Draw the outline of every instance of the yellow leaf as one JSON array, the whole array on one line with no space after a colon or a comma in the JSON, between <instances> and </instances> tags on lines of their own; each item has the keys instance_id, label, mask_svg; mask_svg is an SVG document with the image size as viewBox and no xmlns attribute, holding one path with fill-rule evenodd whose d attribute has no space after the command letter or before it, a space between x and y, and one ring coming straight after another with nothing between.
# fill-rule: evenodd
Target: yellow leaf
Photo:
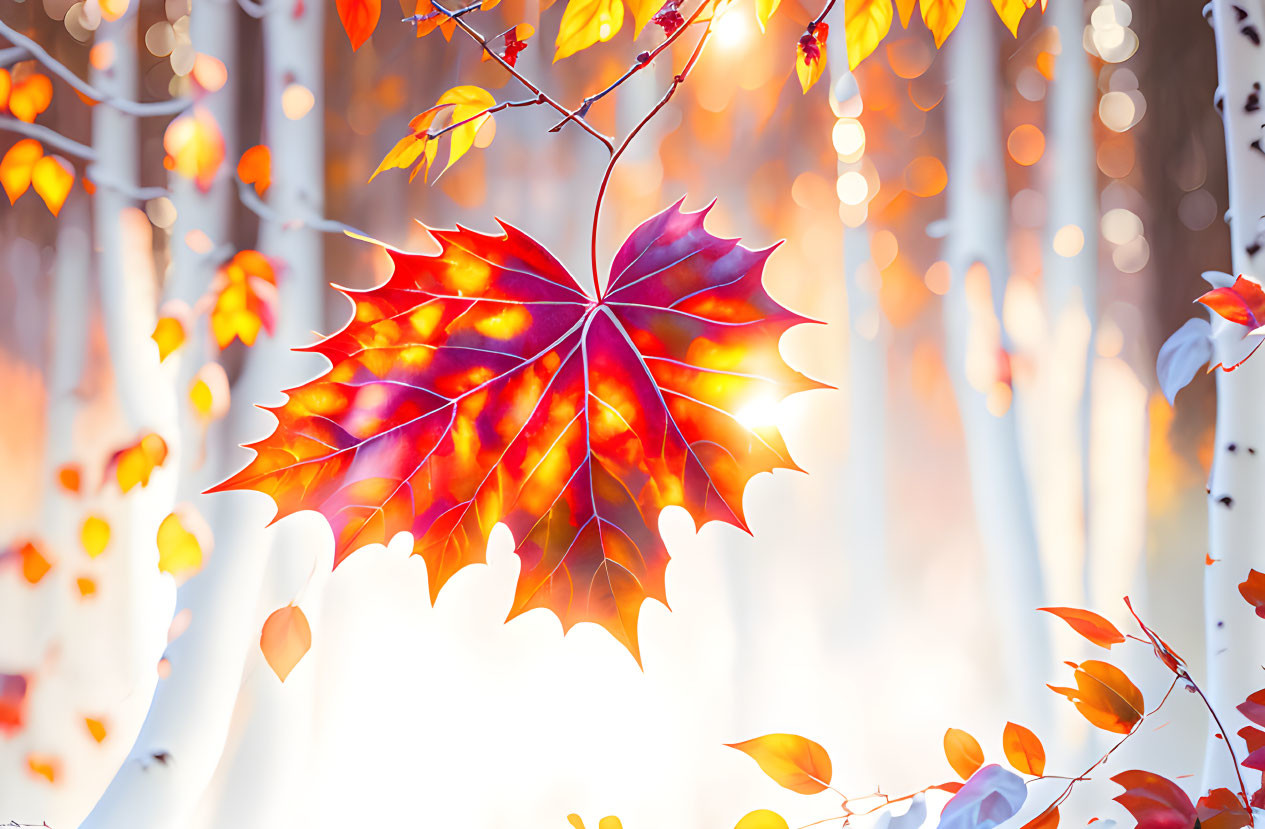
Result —
<instances>
[{"instance_id":1,"label":"yellow leaf","mask_svg":"<svg viewBox=\"0 0 1265 829\"><path fill-rule=\"evenodd\" d=\"M22 139L13 145L0 160L0 182L12 205L30 186L34 164L44 155L42 145L33 139Z\"/></svg>"},{"instance_id":2,"label":"yellow leaf","mask_svg":"<svg viewBox=\"0 0 1265 829\"><path fill-rule=\"evenodd\" d=\"M1017 37L1017 29L1025 11L1033 4L1024 0L993 0L993 4L998 15L1013 36Z\"/></svg>"},{"instance_id":3,"label":"yellow leaf","mask_svg":"<svg viewBox=\"0 0 1265 829\"><path fill-rule=\"evenodd\" d=\"M261 634L260 647L268 663L283 683L293 669L311 647L311 631L308 621L300 608L290 605L273 612L264 623Z\"/></svg>"},{"instance_id":4,"label":"yellow leaf","mask_svg":"<svg viewBox=\"0 0 1265 829\"><path fill-rule=\"evenodd\" d=\"M160 571L171 574L180 582L197 572L201 567L203 559L202 545L195 533L186 528L185 522L178 513L174 512L166 517L159 526L157 537L157 545L159 553L158 567ZM186 519L193 517L186 513Z\"/></svg>"},{"instance_id":5,"label":"yellow leaf","mask_svg":"<svg viewBox=\"0 0 1265 829\"><path fill-rule=\"evenodd\" d=\"M1009 762L1018 772L1038 776L1043 775L1046 757L1042 743L1031 730L1008 721L1003 731L1003 748Z\"/></svg>"},{"instance_id":6,"label":"yellow leaf","mask_svg":"<svg viewBox=\"0 0 1265 829\"><path fill-rule=\"evenodd\" d=\"M560 23L556 44L555 62L591 46L600 41L609 41L619 30L623 21L624 10L621 0L569 0Z\"/></svg>"},{"instance_id":7,"label":"yellow leaf","mask_svg":"<svg viewBox=\"0 0 1265 829\"><path fill-rule=\"evenodd\" d=\"M102 554L108 545L110 538L110 525L106 520L98 516L90 515L84 521L81 527L80 537L82 546L89 557L94 558Z\"/></svg>"},{"instance_id":8,"label":"yellow leaf","mask_svg":"<svg viewBox=\"0 0 1265 829\"><path fill-rule=\"evenodd\" d=\"M796 61L796 70L803 92L807 93L820 77L825 67L827 56L825 49L825 38L820 34L828 25L823 23L816 27L816 36L804 35L797 44Z\"/></svg>"},{"instance_id":9,"label":"yellow leaf","mask_svg":"<svg viewBox=\"0 0 1265 829\"><path fill-rule=\"evenodd\" d=\"M827 788L830 782L832 771L830 758L824 748L812 740L794 734L774 733L728 746L749 754L766 774L781 786L802 794L815 794Z\"/></svg>"},{"instance_id":10,"label":"yellow leaf","mask_svg":"<svg viewBox=\"0 0 1265 829\"><path fill-rule=\"evenodd\" d=\"M964 780L970 778L973 773L983 765L984 758L982 750L977 740L968 733L960 729L951 728L946 731L943 740L945 755L954 771Z\"/></svg>"},{"instance_id":11,"label":"yellow leaf","mask_svg":"<svg viewBox=\"0 0 1265 829\"><path fill-rule=\"evenodd\" d=\"M845 40L850 68L855 69L862 60L869 56L889 32L893 18L893 8L891 0L845 0Z\"/></svg>"},{"instance_id":12,"label":"yellow leaf","mask_svg":"<svg viewBox=\"0 0 1265 829\"><path fill-rule=\"evenodd\" d=\"M765 809L759 809L751 812L746 815L735 825L734 829L789 829L786 820L777 813Z\"/></svg>"},{"instance_id":13,"label":"yellow leaf","mask_svg":"<svg viewBox=\"0 0 1265 829\"><path fill-rule=\"evenodd\" d=\"M165 161L166 166L180 175L193 180L204 193L209 189L225 156L225 143L217 122L211 113L203 107L197 106L192 113L179 116L169 124L164 134L163 144L167 154Z\"/></svg>"},{"instance_id":14,"label":"yellow leaf","mask_svg":"<svg viewBox=\"0 0 1265 829\"><path fill-rule=\"evenodd\" d=\"M923 19L926 26L933 34L937 48L941 47L943 43L959 22L963 13L965 0L920 0L920 6Z\"/></svg>"},{"instance_id":15,"label":"yellow leaf","mask_svg":"<svg viewBox=\"0 0 1265 829\"><path fill-rule=\"evenodd\" d=\"M664 5L663 0L627 0L628 6L633 15L634 29L634 38L639 37L643 29ZM773 0L774 9L780 0ZM757 0L758 5L769 0Z\"/></svg>"},{"instance_id":16,"label":"yellow leaf","mask_svg":"<svg viewBox=\"0 0 1265 829\"><path fill-rule=\"evenodd\" d=\"M572 825L573 829L585 829L584 823L578 814L571 813L567 816L568 822Z\"/></svg>"},{"instance_id":17,"label":"yellow leaf","mask_svg":"<svg viewBox=\"0 0 1265 829\"><path fill-rule=\"evenodd\" d=\"M183 323L177 318L170 316L163 316L158 319L155 329L151 337L157 345L159 350L160 361L164 360L173 352L183 344L186 335Z\"/></svg>"},{"instance_id":18,"label":"yellow leaf","mask_svg":"<svg viewBox=\"0 0 1265 829\"><path fill-rule=\"evenodd\" d=\"M599 819L598 829L623 829L622 823L618 817L612 816L607 816Z\"/></svg>"},{"instance_id":19,"label":"yellow leaf","mask_svg":"<svg viewBox=\"0 0 1265 829\"><path fill-rule=\"evenodd\" d=\"M32 168L31 177L33 188L42 199L52 214L57 216L69 193L75 179L73 168L67 161L57 156L46 156L36 161Z\"/></svg>"},{"instance_id":20,"label":"yellow leaf","mask_svg":"<svg viewBox=\"0 0 1265 829\"><path fill-rule=\"evenodd\" d=\"M50 783L54 783L56 779L59 765L58 760L51 756L32 753L27 758L27 764L30 771L36 775L44 778Z\"/></svg>"},{"instance_id":21,"label":"yellow leaf","mask_svg":"<svg viewBox=\"0 0 1265 829\"><path fill-rule=\"evenodd\" d=\"M897 11L902 27L907 28L916 4L916 0L895 0Z\"/></svg>"},{"instance_id":22,"label":"yellow leaf","mask_svg":"<svg viewBox=\"0 0 1265 829\"><path fill-rule=\"evenodd\" d=\"M38 115L44 112L50 106L53 93L51 81L47 76L40 74L33 74L12 85L8 100L9 109L16 119L32 124Z\"/></svg>"},{"instance_id":23,"label":"yellow leaf","mask_svg":"<svg viewBox=\"0 0 1265 829\"><path fill-rule=\"evenodd\" d=\"M756 10L757 20L761 33L765 32L768 21L776 11L780 4L780 0L756 0L755 6Z\"/></svg>"},{"instance_id":24,"label":"yellow leaf","mask_svg":"<svg viewBox=\"0 0 1265 829\"><path fill-rule=\"evenodd\" d=\"M85 724L89 733L97 743L102 743L107 735L107 730L102 720L90 717L85 717Z\"/></svg>"},{"instance_id":25,"label":"yellow leaf","mask_svg":"<svg viewBox=\"0 0 1265 829\"><path fill-rule=\"evenodd\" d=\"M190 401L195 412L202 420L216 419L227 413L230 400L230 390L229 383L225 370L217 363L212 362L205 365L197 372L190 387Z\"/></svg>"},{"instance_id":26,"label":"yellow leaf","mask_svg":"<svg viewBox=\"0 0 1265 829\"><path fill-rule=\"evenodd\" d=\"M445 170L450 167L472 147L480 126L492 116L476 117L496 104L491 94L477 86L465 85L451 88L438 99L437 105L451 105L450 123L457 123L474 118L470 122L456 128L451 133L448 161Z\"/></svg>"},{"instance_id":27,"label":"yellow leaf","mask_svg":"<svg viewBox=\"0 0 1265 829\"><path fill-rule=\"evenodd\" d=\"M114 467L115 475L121 491L125 493L139 484L142 488L147 486L154 468L161 466L167 457L167 447L165 441L159 436L153 433L147 433L137 443L116 452L109 464Z\"/></svg>"}]
</instances>

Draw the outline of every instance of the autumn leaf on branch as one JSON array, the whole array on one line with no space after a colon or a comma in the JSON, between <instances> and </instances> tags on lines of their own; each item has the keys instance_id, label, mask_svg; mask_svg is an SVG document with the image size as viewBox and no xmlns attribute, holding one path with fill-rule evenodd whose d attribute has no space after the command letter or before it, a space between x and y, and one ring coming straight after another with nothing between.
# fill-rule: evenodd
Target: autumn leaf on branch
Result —
<instances>
[{"instance_id":1,"label":"autumn leaf on branch","mask_svg":"<svg viewBox=\"0 0 1265 829\"><path fill-rule=\"evenodd\" d=\"M336 7L340 21L347 35L353 50L358 50L374 31L380 16L380 0L336 0Z\"/></svg>"},{"instance_id":2,"label":"autumn leaf on branch","mask_svg":"<svg viewBox=\"0 0 1265 829\"><path fill-rule=\"evenodd\" d=\"M396 269L386 284L366 291L344 290L356 307L347 327L308 349L330 359L331 370L289 393L287 403L271 409L280 423L273 435L251 445L257 456L246 468L212 490L255 489L274 497L281 517L306 508L322 511L334 529L336 564L363 545L386 542L407 531L427 565L431 600L450 577L468 564L484 562L489 533L501 521L512 531L522 566L510 618L537 607L553 610L567 630L579 622L597 622L638 656L637 618L645 598L666 602L663 578L669 555L656 527L660 510L682 506L700 524L718 520L747 530L742 504L744 485L757 472L796 468L775 426L747 426L740 416L752 404L767 408L788 394L822 386L787 367L778 353L778 339L792 326L809 321L777 304L762 286L762 270L771 250L754 251L704 230L705 212L681 212L679 203L638 226L614 258L608 289L595 302L541 245L508 224L499 237L464 229L432 231L442 250L434 257L389 251Z\"/></svg>"},{"instance_id":3,"label":"autumn leaf on branch","mask_svg":"<svg viewBox=\"0 0 1265 829\"><path fill-rule=\"evenodd\" d=\"M798 40L796 48L796 70L803 92L806 93L815 84L822 74L827 59L825 49L829 27L826 23L816 23Z\"/></svg>"},{"instance_id":4,"label":"autumn leaf on branch","mask_svg":"<svg viewBox=\"0 0 1265 829\"><path fill-rule=\"evenodd\" d=\"M370 181L384 170L396 168L403 169L413 168L410 174L410 182L420 172L425 172L428 180L430 167L437 157L439 146L437 142L441 134L449 133L449 157L442 174L474 146L481 127L486 123L494 120L491 112L500 109L491 94L478 86L462 85L448 90L440 96L436 104L413 118L409 125L410 134L401 139L385 157L371 176ZM509 37L521 31L523 39L531 35L530 28L524 24L505 34L508 53ZM448 125L432 134L432 129L441 116L448 118Z\"/></svg>"},{"instance_id":5,"label":"autumn leaf on branch","mask_svg":"<svg viewBox=\"0 0 1265 829\"><path fill-rule=\"evenodd\" d=\"M1129 734L1145 714L1144 696L1123 671L1108 663L1095 660L1088 660L1075 667L1074 678L1078 688L1048 686L1052 690L1065 696L1073 701L1078 711L1094 726L1114 733Z\"/></svg>"}]
</instances>

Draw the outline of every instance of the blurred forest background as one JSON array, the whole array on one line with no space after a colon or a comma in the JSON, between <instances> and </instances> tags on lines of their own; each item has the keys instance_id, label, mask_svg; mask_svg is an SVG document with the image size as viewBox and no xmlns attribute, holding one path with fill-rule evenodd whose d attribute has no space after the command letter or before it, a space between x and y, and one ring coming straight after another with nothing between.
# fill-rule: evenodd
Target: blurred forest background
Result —
<instances>
[{"instance_id":1,"label":"blurred forest background","mask_svg":"<svg viewBox=\"0 0 1265 829\"><path fill-rule=\"evenodd\" d=\"M566 814L620 815L627 827L728 826L751 808L777 808L798 826L829 811L774 787L724 744L775 730L808 734L829 747L844 791L901 791L947 774L939 739L948 725L996 735L1006 719L1047 729L1052 771L1068 774L1104 742L1043 686L1089 646L1031 609L1072 604L1121 617L1123 594L1199 669L1214 385L1198 378L1170 408L1154 381L1158 345L1189 317L1205 270L1229 270L1225 144L1217 111L1215 42L1197 3L1056 0L1025 15L1015 38L979 0L940 51L917 15L849 74L840 17L824 82L805 96L794 77L794 41L821 8L787 0L763 35L748 3L727 12L697 70L616 169L598 250L603 263L636 224L683 196L690 210L716 199L708 229L759 248L785 238L765 272L775 299L827 325L797 327L781 343L790 365L838 388L794 396L777 413L793 457L807 472L759 476L746 493L752 536L665 513L672 612L652 603L641 616L643 671L608 636L585 624L563 638L555 618L538 612L502 625L518 565L506 535L493 539L488 566L464 569L430 607L423 565L405 541L356 553L332 575L331 537L311 512L265 528L272 506L257 493L199 494L245 462L239 444L266 435L281 392L322 370L318 358L288 351L344 324L349 306L326 283L369 288L389 275L389 258L344 227L411 251L434 249L420 224L493 230L495 215L536 237L576 274L584 274L593 201L606 156L588 136L540 106L500 112L470 153L431 185L392 170L366 181L415 115L457 84L478 84L505 101L521 91L467 39L417 38L390 0L374 37L353 53L330 1L130 0L0 0L0 56L14 78L51 77L51 103L35 122L0 115L0 151L31 137L75 167L76 181L56 219L33 192L0 211L0 688L0 820L108 826L563 826ZM219 349L203 318L165 361L151 337L159 315L204 304L226 259L250 248L277 261L276 334ZM477 23L488 34L527 20L538 28L517 67L571 105L618 77L638 50L626 26L612 41L551 65L560 4L541 12L534 0L506 0ZM264 618L292 601L311 619L314 646L282 686L256 644ZM593 107L588 119L603 132L626 132L658 99L674 72L666 58ZM1163 773L1197 773L1206 729L1194 708L1142 749ZM119 493L111 458L154 431L170 453L147 486ZM135 114L79 94L8 33L30 38L92 87L120 100L178 103ZM981 279L953 271L954 240L984 232L1007 257ZM159 570L155 531L169 514L195 537L193 559ZM235 174L241 153L259 143L272 149L271 187L260 197ZM1001 177L983 184L953 175L952 142L973 142ZM109 525L109 542L90 556L82 526L92 516Z\"/></svg>"}]
</instances>

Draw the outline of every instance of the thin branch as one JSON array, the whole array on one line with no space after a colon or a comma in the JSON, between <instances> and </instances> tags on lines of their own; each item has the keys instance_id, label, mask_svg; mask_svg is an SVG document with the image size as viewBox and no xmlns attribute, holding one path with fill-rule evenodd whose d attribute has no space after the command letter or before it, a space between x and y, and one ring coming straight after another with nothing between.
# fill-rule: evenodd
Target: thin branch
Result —
<instances>
[{"instance_id":1,"label":"thin branch","mask_svg":"<svg viewBox=\"0 0 1265 829\"><path fill-rule=\"evenodd\" d=\"M603 90L584 99L581 105L571 112L581 117L587 115L592 104L609 94L638 72L653 62L660 54L671 46L685 31L689 26L695 23L703 11L711 5L710 0L704 0L687 20L680 26L661 44L649 52L644 52L638 55L637 62L620 77ZM569 119L565 119L550 129L550 132L556 132L562 129Z\"/></svg>"},{"instance_id":2,"label":"thin branch","mask_svg":"<svg viewBox=\"0 0 1265 829\"><path fill-rule=\"evenodd\" d=\"M479 113L462 120L446 126L440 130L432 132L428 131L426 135L428 140L434 140L459 127L483 118L497 112L510 108L538 105L546 103L542 93L535 98L518 101L509 101L498 104Z\"/></svg>"},{"instance_id":3,"label":"thin branch","mask_svg":"<svg viewBox=\"0 0 1265 829\"><path fill-rule=\"evenodd\" d=\"M452 18L457 18L481 8L482 2L478 2L454 11L449 14L437 8L425 14L420 15L416 14L402 19L401 22L417 24L417 23L424 22L444 14Z\"/></svg>"},{"instance_id":4,"label":"thin branch","mask_svg":"<svg viewBox=\"0 0 1265 829\"><path fill-rule=\"evenodd\" d=\"M491 47L486 39L459 16L458 11L451 11L434 2L435 9L454 21L467 35L477 42L486 53L529 90L543 98L545 103L552 107L567 120L573 120L605 146L608 152L615 152L612 140L595 129L582 118L568 111L564 106L548 95L516 69Z\"/></svg>"},{"instance_id":5,"label":"thin branch","mask_svg":"<svg viewBox=\"0 0 1265 829\"><path fill-rule=\"evenodd\" d=\"M0 49L0 67L7 67L28 58L29 54L25 48L18 46L15 46L4 49Z\"/></svg>"},{"instance_id":6,"label":"thin branch","mask_svg":"<svg viewBox=\"0 0 1265 829\"><path fill-rule=\"evenodd\" d=\"M813 34L816 26L822 22L827 15L832 9L835 4L836 0L829 0L818 16L811 21L805 29L809 34Z\"/></svg>"},{"instance_id":7,"label":"thin branch","mask_svg":"<svg viewBox=\"0 0 1265 829\"><path fill-rule=\"evenodd\" d=\"M53 57L34 40L22 34L0 19L0 35L11 42L14 46L22 49L45 67L91 100L108 105L126 114L137 116L164 116L178 114L191 106L191 100L179 98L165 101L144 103L121 98L103 92L82 79Z\"/></svg>"},{"instance_id":8,"label":"thin branch","mask_svg":"<svg viewBox=\"0 0 1265 829\"><path fill-rule=\"evenodd\" d=\"M262 200L250 185L238 180L237 185L239 199L244 206L262 219L274 222L288 228L306 227L317 231L342 235L348 233L364 237L370 237L367 233L352 226L314 214L301 217L287 218Z\"/></svg>"},{"instance_id":9,"label":"thin branch","mask_svg":"<svg viewBox=\"0 0 1265 829\"><path fill-rule=\"evenodd\" d=\"M7 131L27 136L54 147L67 154L86 161L93 162L97 160L97 154L95 149L65 136L41 124L30 123L6 116L0 115L0 130Z\"/></svg>"},{"instance_id":10,"label":"thin branch","mask_svg":"<svg viewBox=\"0 0 1265 829\"><path fill-rule=\"evenodd\" d=\"M596 299L601 300L602 294L597 262L597 238L600 215L606 191L616 163L635 137L670 101L678 88L686 79L698 60L712 33L714 17L709 20L703 33L681 72L675 75L670 85L661 99L650 111L628 134L617 150L613 153L604 173L599 187L592 221L590 245L592 276ZM697 10L693 17L697 17Z\"/></svg>"}]
</instances>

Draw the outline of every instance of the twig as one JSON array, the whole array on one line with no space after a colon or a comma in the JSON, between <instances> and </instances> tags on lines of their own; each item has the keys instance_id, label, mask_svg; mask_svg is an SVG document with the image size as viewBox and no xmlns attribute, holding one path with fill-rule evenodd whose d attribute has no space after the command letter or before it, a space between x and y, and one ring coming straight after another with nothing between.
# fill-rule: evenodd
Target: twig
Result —
<instances>
[{"instance_id":1,"label":"twig","mask_svg":"<svg viewBox=\"0 0 1265 829\"><path fill-rule=\"evenodd\" d=\"M427 139L434 140L457 128L497 112L510 108L538 105L546 103L543 93L534 98L517 101L509 101L498 104L479 113L457 122L450 124L439 130L433 132L427 131Z\"/></svg>"},{"instance_id":2,"label":"twig","mask_svg":"<svg viewBox=\"0 0 1265 829\"><path fill-rule=\"evenodd\" d=\"M340 234L349 233L364 237L370 236L363 231L341 222L313 214L301 217L287 218L260 199L251 185L238 180L237 185L239 199L244 206L262 219L280 224L284 227L305 227L322 232Z\"/></svg>"},{"instance_id":3,"label":"twig","mask_svg":"<svg viewBox=\"0 0 1265 829\"><path fill-rule=\"evenodd\" d=\"M451 11L437 3L433 3L436 9L453 21L470 37L477 42L486 53L529 90L543 98L545 103L552 107L568 120L573 120L606 147L607 151L613 153L614 149L612 140L595 129L582 118L570 112L562 105L517 70L490 46L487 40L460 17L457 11Z\"/></svg>"},{"instance_id":4,"label":"twig","mask_svg":"<svg viewBox=\"0 0 1265 829\"><path fill-rule=\"evenodd\" d=\"M822 22L827 15L832 9L835 4L836 0L829 0L818 16L811 21L805 29L809 34L813 34L816 26Z\"/></svg>"},{"instance_id":5,"label":"twig","mask_svg":"<svg viewBox=\"0 0 1265 829\"><path fill-rule=\"evenodd\" d=\"M412 23L414 24L427 21L446 13L436 7L435 9L425 14L421 15L416 14L402 19L401 22ZM482 2L478 2L454 11L447 15L452 18L456 18L481 8Z\"/></svg>"},{"instance_id":6,"label":"twig","mask_svg":"<svg viewBox=\"0 0 1265 829\"><path fill-rule=\"evenodd\" d=\"M41 124L30 123L6 116L0 115L0 130L12 132L24 135L50 145L69 155L91 162L97 161L97 154L94 148L71 139Z\"/></svg>"},{"instance_id":7,"label":"twig","mask_svg":"<svg viewBox=\"0 0 1265 829\"><path fill-rule=\"evenodd\" d=\"M55 59L35 41L14 29L0 19L0 34L15 46L21 48L50 71L65 81L86 97L130 115L139 116L165 116L180 113L191 105L191 100L182 98L146 103L129 100L105 93L79 77L63 64Z\"/></svg>"},{"instance_id":8,"label":"twig","mask_svg":"<svg viewBox=\"0 0 1265 829\"><path fill-rule=\"evenodd\" d=\"M14 46L4 49L0 49L0 67L7 67L13 64L28 58L29 54L25 48L18 46Z\"/></svg>"},{"instance_id":9,"label":"twig","mask_svg":"<svg viewBox=\"0 0 1265 829\"><path fill-rule=\"evenodd\" d=\"M674 95L676 90L686 79L698 60L712 32L714 17L709 20L703 33L681 72L674 76L672 82L661 99L639 123L631 130L618 148L611 156L599 186L593 216L590 238L591 267L596 299L601 300L602 294L597 262L597 238L600 215L606 191L616 163L640 131L664 108Z\"/></svg>"},{"instance_id":10,"label":"twig","mask_svg":"<svg viewBox=\"0 0 1265 829\"><path fill-rule=\"evenodd\" d=\"M595 94L585 98L580 106L571 113L583 117L587 114L592 104L609 94L638 72L653 62L660 54L671 46L685 31L690 25L694 24L703 11L711 5L711 0L704 0L687 20L672 33L664 42L649 52L644 52L639 55L636 63L606 88ZM560 131L566 124L569 119L565 119L550 129L550 133Z\"/></svg>"}]
</instances>

